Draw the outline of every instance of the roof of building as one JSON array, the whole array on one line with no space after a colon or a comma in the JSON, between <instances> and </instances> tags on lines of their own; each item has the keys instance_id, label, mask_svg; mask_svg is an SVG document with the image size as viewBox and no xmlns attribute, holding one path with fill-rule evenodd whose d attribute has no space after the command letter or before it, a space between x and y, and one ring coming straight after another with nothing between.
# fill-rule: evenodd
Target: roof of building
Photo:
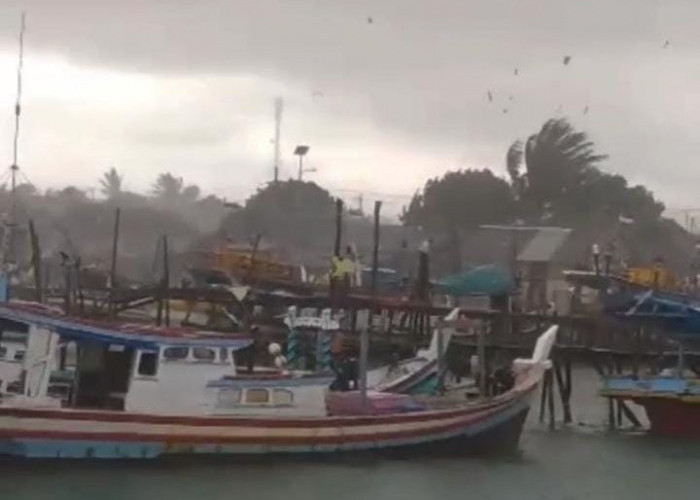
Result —
<instances>
[{"instance_id":1,"label":"roof of building","mask_svg":"<svg viewBox=\"0 0 700 500\"><path fill-rule=\"evenodd\" d=\"M47 329L56 333L66 339L97 343L117 344L142 349L156 349L162 345L222 347L240 349L250 345L252 339L247 336L226 334L179 327L159 327L146 324L87 319L67 316L57 308L35 303L15 302L0 305L0 319Z\"/></svg>"},{"instance_id":2,"label":"roof of building","mask_svg":"<svg viewBox=\"0 0 700 500\"><path fill-rule=\"evenodd\" d=\"M562 246L571 232L571 229L557 228L539 228L532 238L517 256L517 260L521 262L547 262L551 261Z\"/></svg>"}]
</instances>

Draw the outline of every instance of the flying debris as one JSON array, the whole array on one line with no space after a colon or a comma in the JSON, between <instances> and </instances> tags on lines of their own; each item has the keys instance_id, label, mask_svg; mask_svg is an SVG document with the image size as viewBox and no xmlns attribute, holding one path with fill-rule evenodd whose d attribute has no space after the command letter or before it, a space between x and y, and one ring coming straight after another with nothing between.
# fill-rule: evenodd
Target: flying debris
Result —
<instances>
[{"instance_id":1,"label":"flying debris","mask_svg":"<svg viewBox=\"0 0 700 500\"><path fill-rule=\"evenodd\" d=\"M493 96L491 91L488 91L487 94L489 102L493 102Z\"/></svg>"},{"instance_id":2,"label":"flying debris","mask_svg":"<svg viewBox=\"0 0 700 500\"><path fill-rule=\"evenodd\" d=\"M367 18L367 22L368 24L372 24L374 21L372 17L368 16Z\"/></svg>"},{"instance_id":3,"label":"flying debris","mask_svg":"<svg viewBox=\"0 0 700 500\"><path fill-rule=\"evenodd\" d=\"M513 100L513 96L511 95L508 96L509 101L512 101Z\"/></svg>"},{"instance_id":4,"label":"flying debris","mask_svg":"<svg viewBox=\"0 0 700 500\"><path fill-rule=\"evenodd\" d=\"M589 110L589 106L585 106L584 110L583 111L583 115L587 115Z\"/></svg>"},{"instance_id":5,"label":"flying debris","mask_svg":"<svg viewBox=\"0 0 700 500\"><path fill-rule=\"evenodd\" d=\"M665 49L669 47L670 46L670 42L667 38L664 43L662 48Z\"/></svg>"},{"instance_id":6,"label":"flying debris","mask_svg":"<svg viewBox=\"0 0 700 500\"><path fill-rule=\"evenodd\" d=\"M520 69L516 68L514 70L514 75L517 76L518 76L519 72L519 70Z\"/></svg>"},{"instance_id":7,"label":"flying debris","mask_svg":"<svg viewBox=\"0 0 700 500\"><path fill-rule=\"evenodd\" d=\"M502 111L503 114L507 114L509 110L507 109L509 108L504 108Z\"/></svg>"},{"instance_id":8,"label":"flying debris","mask_svg":"<svg viewBox=\"0 0 700 500\"><path fill-rule=\"evenodd\" d=\"M564 56L563 60L563 64L566 65L568 65L571 60L571 56L567 56L569 55L565 56Z\"/></svg>"},{"instance_id":9,"label":"flying debris","mask_svg":"<svg viewBox=\"0 0 700 500\"><path fill-rule=\"evenodd\" d=\"M561 103L557 108L556 113L562 113L563 111L563 106Z\"/></svg>"},{"instance_id":10,"label":"flying debris","mask_svg":"<svg viewBox=\"0 0 700 500\"><path fill-rule=\"evenodd\" d=\"M316 90L312 92L312 97L322 97L324 96L323 92Z\"/></svg>"}]
</instances>

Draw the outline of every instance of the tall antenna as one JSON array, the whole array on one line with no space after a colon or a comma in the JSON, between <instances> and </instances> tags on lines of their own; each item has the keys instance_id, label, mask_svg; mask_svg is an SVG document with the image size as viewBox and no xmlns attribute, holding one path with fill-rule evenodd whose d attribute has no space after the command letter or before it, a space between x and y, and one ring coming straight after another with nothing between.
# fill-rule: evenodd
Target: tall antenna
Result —
<instances>
[{"instance_id":1,"label":"tall antenna","mask_svg":"<svg viewBox=\"0 0 700 500\"><path fill-rule=\"evenodd\" d=\"M11 167L12 208L11 215L11 223L16 224L16 178L19 170L18 161L18 150L20 126L21 106L22 84L23 58L24 50L25 16L24 11L21 16L21 25L19 35L19 55L17 71L17 91L15 109L15 126L13 144L13 161Z\"/></svg>"},{"instance_id":2,"label":"tall antenna","mask_svg":"<svg viewBox=\"0 0 700 500\"><path fill-rule=\"evenodd\" d=\"M277 183L279 178L280 156L281 125L284 102L281 97L277 97L274 102L275 118L275 128L274 151L274 182Z\"/></svg>"}]
</instances>

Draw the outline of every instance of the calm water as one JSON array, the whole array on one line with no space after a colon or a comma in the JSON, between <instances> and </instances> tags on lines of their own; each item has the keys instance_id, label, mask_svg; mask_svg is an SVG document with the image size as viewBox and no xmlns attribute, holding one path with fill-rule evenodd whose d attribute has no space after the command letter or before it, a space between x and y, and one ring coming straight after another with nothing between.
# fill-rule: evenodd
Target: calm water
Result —
<instances>
[{"instance_id":1,"label":"calm water","mask_svg":"<svg viewBox=\"0 0 700 500\"><path fill-rule=\"evenodd\" d=\"M522 442L523 452L513 457L498 459L440 459L382 460L369 458L245 463L96 464L68 464L0 465L0 499L102 500L121 499L203 499L210 500L243 498L253 500L284 499L379 499L416 500L433 499L518 500L537 499L695 500L700 497L697 480L694 475L700 471L700 444L656 439L636 434L607 434L600 425L605 414L604 404L593 397L596 380L587 373L577 372L576 388L580 391L574 406L577 422L574 426L551 433L539 427L535 407Z\"/></svg>"}]
</instances>

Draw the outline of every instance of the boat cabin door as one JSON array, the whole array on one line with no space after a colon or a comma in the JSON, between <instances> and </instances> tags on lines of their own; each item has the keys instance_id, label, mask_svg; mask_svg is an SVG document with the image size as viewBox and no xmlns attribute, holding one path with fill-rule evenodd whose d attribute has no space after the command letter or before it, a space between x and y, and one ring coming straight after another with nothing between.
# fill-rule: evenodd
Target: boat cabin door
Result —
<instances>
[{"instance_id":1,"label":"boat cabin door","mask_svg":"<svg viewBox=\"0 0 700 500\"><path fill-rule=\"evenodd\" d=\"M80 408L93 408L119 410L124 410L124 400L128 390L130 377L134 356L134 350L123 345L112 344L108 345L84 345L79 348L76 370L77 380L73 405Z\"/></svg>"}]
</instances>

